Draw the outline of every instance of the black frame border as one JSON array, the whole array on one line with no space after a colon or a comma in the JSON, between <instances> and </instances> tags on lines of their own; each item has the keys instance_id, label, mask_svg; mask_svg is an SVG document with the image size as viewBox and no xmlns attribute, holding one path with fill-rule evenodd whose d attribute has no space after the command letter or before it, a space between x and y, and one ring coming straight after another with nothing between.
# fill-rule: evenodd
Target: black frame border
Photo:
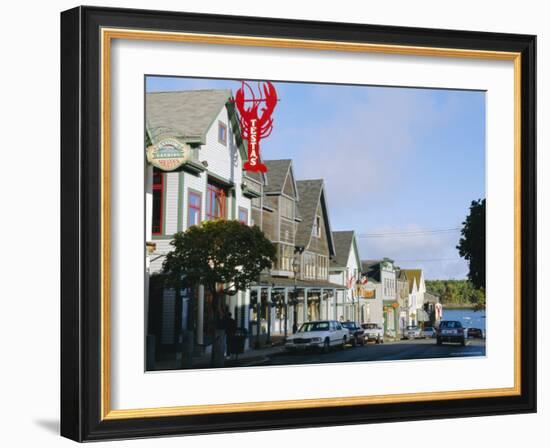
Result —
<instances>
[{"instance_id":1,"label":"black frame border","mask_svg":"<svg viewBox=\"0 0 550 448\"><path fill-rule=\"evenodd\" d=\"M91 7L78 7L61 13L61 435L79 442L97 440L309 427L536 412L537 371L536 350L536 268L536 36L526 35L401 27L158 11ZM305 39L512 52L521 53L521 373L521 395L498 397L298 409L113 420L101 420L100 324L101 294L101 246L100 121L101 87L100 31L102 27L298 39Z\"/></svg>"}]
</instances>

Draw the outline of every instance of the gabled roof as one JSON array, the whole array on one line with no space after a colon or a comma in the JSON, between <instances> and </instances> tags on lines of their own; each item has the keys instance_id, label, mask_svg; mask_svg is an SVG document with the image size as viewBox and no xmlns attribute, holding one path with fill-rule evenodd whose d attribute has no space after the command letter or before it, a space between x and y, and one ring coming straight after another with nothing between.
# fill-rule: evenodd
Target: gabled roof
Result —
<instances>
[{"instance_id":1,"label":"gabled roof","mask_svg":"<svg viewBox=\"0 0 550 448\"><path fill-rule=\"evenodd\" d=\"M324 184L322 179L314 180L301 180L296 182L299 198L297 203L302 221L300 222L296 233L295 244L307 247L311 239L313 227L317 209L320 203L322 210L330 255L334 255L335 251L328 213L328 208L324 191Z\"/></svg>"},{"instance_id":2,"label":"gabled roof","mask_svg":"<svg viewBox=\"0 0 550 448\"><path fill-rule=\"evenodd\" d=\"M334 258L331 262L331 265L339 267L346 267L353 241L354 233L353 231L333 231L332 234L334 242L335 248L336 253Z\"/></svg>"},{"instance_id":3,"label":"gabled roof","mask_svg":"<svg viewBox=\"0 0 550 448\"><path fill-rule=\"evenodd\" d=\"M263 160L263 162L267 168L268 184L265 189L265 194L278 194L282 193L288 173L292 170L292 163L290 159L281 159L279 160ZM297 193L295 184L292 189Z\"/></svg>"},{"instance_id":4,"label":"gabled roof","mask_svg":"<svg viewBox=\"0 0 550 448\"><path fill-rule=\"evenodd\" d=\"M398 272L397 279L399 279L397 280L408 281L408 279L406 273L403 269L398 269L397 274Z\"/></svg>"},{"instance_id":5,"label":"gabled roof","mask_svg":"<svg viewBox=\"0 0 550 448\"><path fill-rule=\"evenodd\" d=\"M229 101L232 96L231 90L227 89L217 90L193 90L150 93L146 93L146 122L147 130L153 143L165 137L177 138L188 143L205 143L206 133L221 110Z\"/></svg>"},{"instance_id":6,"label":"gabled roof","mask_svg":"<svg viewBox=\"0 0 550 448\"><path fill-rule=\"evenodd\" d=\"M424 303L439 303L440 301L440 297L432 293L426 292L424 294Z\"/></svg>"},{"instance_id":7,"label":"gabled roof","mask_svg":"<svg viewBox=\"0 0 550 448\"><path fill-rule=\"evenodd\" d=\"M420 282L422 275L422 270L420 269L402 269L402 272L404 272L408 280L409 284L409 292L411 292L413 288L415 280L416 280L416 284L418 289L420 286Z\"/></svg>"}]
</instances>

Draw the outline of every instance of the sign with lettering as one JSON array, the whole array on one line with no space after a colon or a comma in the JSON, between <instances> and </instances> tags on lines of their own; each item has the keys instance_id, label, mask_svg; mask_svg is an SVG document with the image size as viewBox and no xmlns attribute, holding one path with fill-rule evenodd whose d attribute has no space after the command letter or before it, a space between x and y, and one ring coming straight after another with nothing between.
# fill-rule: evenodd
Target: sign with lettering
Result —
<instances>
[{"instance_id":1,"label":"sign with lettering","mask_svg":"<svg viewBox=\"0 0 550 448\"><path fill-rule=\"evenodd\" d=\"M154 166L164 171L172 171L178 168L189 159L190 149L188 145L171 138L165 139L151 146L147 150L147 160Z\"/></svg>"},{"instance_id":2,"label":"sign with lettering","mask_svg":"<svg viewBox=\"0 0 550 448\"><path fill-rule=\"evenodd\" d=\"M251 86L242 80L241 86L236 93L234 102L239 113L239 121L242 138L248 141L247 156L248 159L243 166L243 169L250 172L267 172L267 168L265 164L261 163L260 156L260 140L266 138L271 134L273 127L273 120L272 115L278 100L276 90L272 83L268 81L264 82L258 84L259 95L257 97Z\"/></svg>"},{"instance_id":3,"label":"sign with lettering","mask_svg":"<svg viewBox=\"0 0 550 448\"><path fill-rule=\"evenodd\" d=\"M367 299L375 299L376 297L376 289L372 286L369 283L368 287L367 285L358 285L357 291L357 295L362 298Z\"/></svg>"}]
</instances>

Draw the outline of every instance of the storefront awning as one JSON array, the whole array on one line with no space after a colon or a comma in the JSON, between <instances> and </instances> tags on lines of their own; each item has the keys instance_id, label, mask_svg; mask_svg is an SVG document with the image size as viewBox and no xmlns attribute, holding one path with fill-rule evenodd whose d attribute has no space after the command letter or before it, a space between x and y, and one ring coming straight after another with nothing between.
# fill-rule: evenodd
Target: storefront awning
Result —
<instances>
[{"instance_id":1,"label":"storefront awning","mask_svg":"<svg viewBox=\"0 0 550 448\"><path fill-rule=\"evenodd\" d=\"M314 290L325 289L331 289L344 290L348 289L344 285L340 285L329 282L317 280L318 281L300 280L296 280L296 283L293 278L283 277L277 277L269 275L265 275L260 277L260 282L253 284L252 287L257 286L279 288L289 288L293 289L295 286L299 289L304 289L306 288Z\"/></svg>"}]
</instances>

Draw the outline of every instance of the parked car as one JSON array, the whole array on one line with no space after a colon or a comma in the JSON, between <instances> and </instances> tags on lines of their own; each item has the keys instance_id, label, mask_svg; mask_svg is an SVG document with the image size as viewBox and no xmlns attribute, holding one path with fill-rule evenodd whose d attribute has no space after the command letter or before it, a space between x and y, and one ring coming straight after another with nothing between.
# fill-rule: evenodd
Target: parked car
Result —
<instances>
[{"instance_id":1,"label":"parked car","mask_svg":"<svg viewBox=\"0 0 550 448\"><path fill-rule=\"evenodd\" d=\"M437 335L437 344L440 345L444 342L450 342L459 343L464 346L466 337L464 329L460 321L454 321L448 320L450 321L441 321L439 327Z\"/></svg>"},{"instance_id":2,"label":"parked car","mask_svg":"<svg viewBox=\"0 0 550 448\"><path fill-rule=\"evenodd\" d=\"M346 321L341 323L343 327L347 329L349 333L348 341L352 346L363 345L365 344L365 333L363 329L355 322L350 321Z\"/></svg>"},{"instance_id":3,"label":"parked car","mask_svg":"<svg viewBox=\"0 0 550 448\"><path fill-rule=\"evenodd\" d=\"M421 333L421 337L426 338L435 338L436 336L436 329L433 327L426 327L422 329Z\"/></svg>"},{"instance_id":4,"label":"parked car","mask_svg":"<svg viewBox=\"0 0 550 448\"><path fill-rule=\"evenodd\" d=\"M303 323L296 333L287 338L285 345L286 350L310 349L314 348L321 349L325 352L329 351L331 347L336 346L343 347L348 341L349 333L347 329L343 327L340 322L331 320L325 320L323 321L314 321Z\"/></svg>"},{"instance_id":5,"label":"parked car","mask_svg":"<svg viewBox=\"0 0 550 448\"><path fill-rule=\"evenodd\" d=\"M364 337L366 342L370 341L374 341L378 344L384 342L384 332L383 328L379 325L375 323L365 323L361 325L364 331Z\"/></svg>"},{"instance_id":6,"label":"parked car","mask_svg":"<svg viewBox=\"0 0 550 448\"><path fill-rule=\"evenodd\" d=\"M484 334L482 329L478 328L468 328L467 333L468 337L473 338L484 338Z\"/></svg>"},{"instance_id":7,"label":"parked car","mask_svg":"<svg viewBox=\"0 0 550 448\"><path fill-rule=\"evenodd\" d=\"M413 339L420 338L421 336L421 329L417 326L414 325L410 325L406 327L406 329L404 333L404 337L407 339Z\"/></svg>"}]
</instances>

